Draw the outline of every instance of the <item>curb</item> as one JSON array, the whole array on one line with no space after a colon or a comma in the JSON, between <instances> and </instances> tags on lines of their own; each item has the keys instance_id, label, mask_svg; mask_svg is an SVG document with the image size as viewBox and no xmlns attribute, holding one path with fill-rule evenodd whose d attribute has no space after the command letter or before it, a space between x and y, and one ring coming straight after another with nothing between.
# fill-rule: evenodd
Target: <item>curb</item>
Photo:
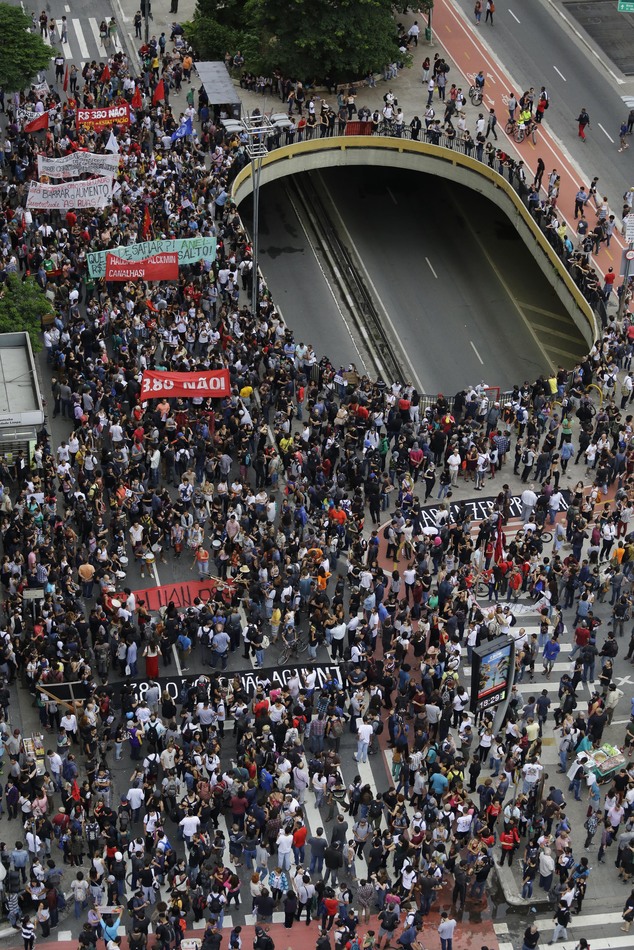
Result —
<instances>
[{"instance_id":1,"label":"curb","mask_svg":"<svg viewBox=\"0 0 634 950\"><path fill-rule=\"evenodd\" d=\"M522 898L517 886L513 873L506 866L500 867L495 861L494 866L496 875L504 896L504 899L509 906L515 908L529 909L531 907L550 907L550 901L547 896L542 897L533 895L531 898Z\"/></svg>"}]
</instances>

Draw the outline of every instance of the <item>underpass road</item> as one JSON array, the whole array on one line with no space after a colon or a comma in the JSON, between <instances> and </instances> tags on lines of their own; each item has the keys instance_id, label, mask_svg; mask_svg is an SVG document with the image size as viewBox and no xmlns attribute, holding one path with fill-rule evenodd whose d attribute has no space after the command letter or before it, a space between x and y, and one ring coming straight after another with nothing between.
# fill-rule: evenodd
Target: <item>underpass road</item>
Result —
<instances>
[{"instance_id":1,"label":"underpass road","mask_svg":"<svg viewBox=\"0 0 634 950\"><path fill-rule=\"evenodd\" d=\"M260 193L260 217L259 262L274 301L293 330L297 341L312 343L319 358L325 354L335 363L341 365L354 363L360 370L363 366L362 359L342 316L344 309L322 253L312 245L313 235L309 241L308 225L297 202L291 180L286 179L263 186ZM241 208L243 219L248 227L252 217L250 198Z\"/></svg>"},{"instance_id":2,"label":"underpass road","mask_svg":"<svg viewBox=\"0 0 634 950\"><path fill-rule=\"evenodd\" d=\"M506 390L516 382L539 374L565 356L548 351L553 344L573 357L585 352L585 344L505 215L485 199L469 190L415 173L395 173L392 169L358 169L327 169L319 175L345 223L347 234L362 261L417 371L425 392L452 392L483 379ZM532 313L518 306L518 301L540 309L539 320L542 325L554 325L569 338L547 339L548 346L538 343L524 318Z\"/></svg>"}]
</instances>

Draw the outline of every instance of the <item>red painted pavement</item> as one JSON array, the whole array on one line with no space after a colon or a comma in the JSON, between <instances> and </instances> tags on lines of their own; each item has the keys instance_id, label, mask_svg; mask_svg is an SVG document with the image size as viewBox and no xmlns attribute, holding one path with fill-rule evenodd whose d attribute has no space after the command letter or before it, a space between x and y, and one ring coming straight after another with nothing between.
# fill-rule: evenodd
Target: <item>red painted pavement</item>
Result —
<instances>
[{"instance_id":1,"label":"red painted pavement","mask_svg":"<svg viewBox=\"0 0 634 950\"><path fill-rule=\"evenodd\" d=\"M479 34L495 28L482 24L478 28L466 22L461 12L457 11L450 0L437 0L433 12L433 24L436 37L470 83L481 67L486 72L485 103L488 109L494 105L498 119L497 132L503 149L505 140L509 143L510 149L520 154L526 165L534 175L538 156L545 162L544 183L553 168L557 169L561 178L557 209L560 218L565 219L572 235L576 234L574 215L574 200L580 184L589 185L595 174L601 178L601 168L584 170L585 178L581 176L559 146L548 126L548 111L537 133L537 145L529 139L518 145L504 130L509 111L503 99L512 90L518 99L525 90L514 86L507 74L485 48ZM595 269L601 278L611 265L618 272L621 259L621 252L626 246L624 238L615 231L609 250L602 244L599 255L593 257ZM611 212L619 217L622 204L619 196L608 195ZM588 202L586 216L592 229L596 224L593 205ZM631 166L631 156L623 152L623 175ZM540 77L536 76L530 83L537 91L541 85ZM583 90L579 89L579 110L583 104ZM572 125L576 135L577 124L573 116ZM624 179L624 190L629 181ZM607 147L618 149L616 144ZM592 128L586 135L594 134Z\"/></svg>"},{"instance_id":2,"label":"red painted pavement","mask_svg":"<svg viewBox=\"0 0 634 950\"><path fill-rule=\"evenodd\" d=\"M453 943L456 950L480 950L485 946L491 950L498 950L498 944L491 920L480 922L478 914L472 914L475 920L470 920L467 914L462 922L459 915ZM276 950L314 950L319 932L319 924L314 920L308 928L303 920L301 923L295 922L290 930L285 929L283 924L264 924L275 944ZM426 918L420 940L426 950L440 950L440 940L436 929L439 923L441 910L451 911L449 900L443 902L443 891L438 910L433 912ZM76 950L78 940L42 942L38 939L37 946L38 950ZM243 950L251 950L254 937L254 926L243 926L241 935ZM359 925L358 932L362 937L369 929L378 932L379 922L375 914L368 925ZM185 938L201 939L203 933L199 930L186 931ZM229 930L227 926L223 930L223 947L228 948ZM121 950L128 950L128 941L125 935L121 940ZM147 943L150 950L154 946L155 938L151 934ZM330 941L334 948L334 927ZM400 929L396 932L400 935Z\"/></svg>"}]
</instances>

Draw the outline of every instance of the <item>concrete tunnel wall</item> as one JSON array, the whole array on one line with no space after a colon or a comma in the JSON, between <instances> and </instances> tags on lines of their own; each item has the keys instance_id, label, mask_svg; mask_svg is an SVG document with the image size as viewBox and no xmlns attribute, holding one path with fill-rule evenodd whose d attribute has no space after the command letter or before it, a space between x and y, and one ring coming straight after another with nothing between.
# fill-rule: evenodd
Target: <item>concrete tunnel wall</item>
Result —
<instances>
[{"instance_id":1,"label":"concrete tunnel wall","mask_svg":"<svg viewBox=\"0 0 634 950\"><path fill-rule=\"evenodd\" d=\"M599 337L599 328L594 313L524 204L508 181L495 171L477 160L449 149L424 143L378 136L338 136L284 146L269 153L262 160L260 179L261 185L292 175L311 170L344 166L384 166L421 172L442 177L476 191L497 205L508 217L590 348ZM232 196L237 205L253 192L250 163L238 173L232 187Z\"/></svg>"}]
</instances>

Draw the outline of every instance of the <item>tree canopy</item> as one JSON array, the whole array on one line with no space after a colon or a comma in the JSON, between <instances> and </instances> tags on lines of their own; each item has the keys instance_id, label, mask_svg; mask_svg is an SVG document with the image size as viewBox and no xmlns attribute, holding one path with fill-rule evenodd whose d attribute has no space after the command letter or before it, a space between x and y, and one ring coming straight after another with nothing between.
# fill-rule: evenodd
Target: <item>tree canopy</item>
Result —
<instances>
[{"instance_id":1,"label":"tree canopy","mask_svg":"<svg viewBox=\"0 0 634 950\"><path fill-rule=\"evenodd\" d=\"M38 284L33 277L29 277L24 280L16 274L10 274L4 284L0 285L0 333L25 331L29 333L34 353L42 348L42 315L55 312L52 305Z\"/></svg>"},{"instance_id":2,"label":"tree canopy","mask_svg":"<svg viewBox=\"0 0 634 950\"><path fill-rule=\"evenodd\" d=\"M0 84L6 92L16 92L25 88L40 70L47 68L51 61L51 49L43 41L40 35L29 31L31 19L18 8L0 2L0 46L5 52L0 57Z\"/></svg>"},{"instance_id":3,"label":"tree canopy","mask_svg":"<svg viewBox=\"0 0 634 950\"><path fill-rule=\"evenodd\" d=\"M222 59L227 49L233 54L239 49L249 70L268 73L277 67L286 76L303 80L344 79L360 79L370 71L379 71L399 54L396 44L396 33L390 0L275 0L229 0L224 6L215 0L198 0L197 12L188 34L200 54Z\"/></svg>"}]
</instances>

